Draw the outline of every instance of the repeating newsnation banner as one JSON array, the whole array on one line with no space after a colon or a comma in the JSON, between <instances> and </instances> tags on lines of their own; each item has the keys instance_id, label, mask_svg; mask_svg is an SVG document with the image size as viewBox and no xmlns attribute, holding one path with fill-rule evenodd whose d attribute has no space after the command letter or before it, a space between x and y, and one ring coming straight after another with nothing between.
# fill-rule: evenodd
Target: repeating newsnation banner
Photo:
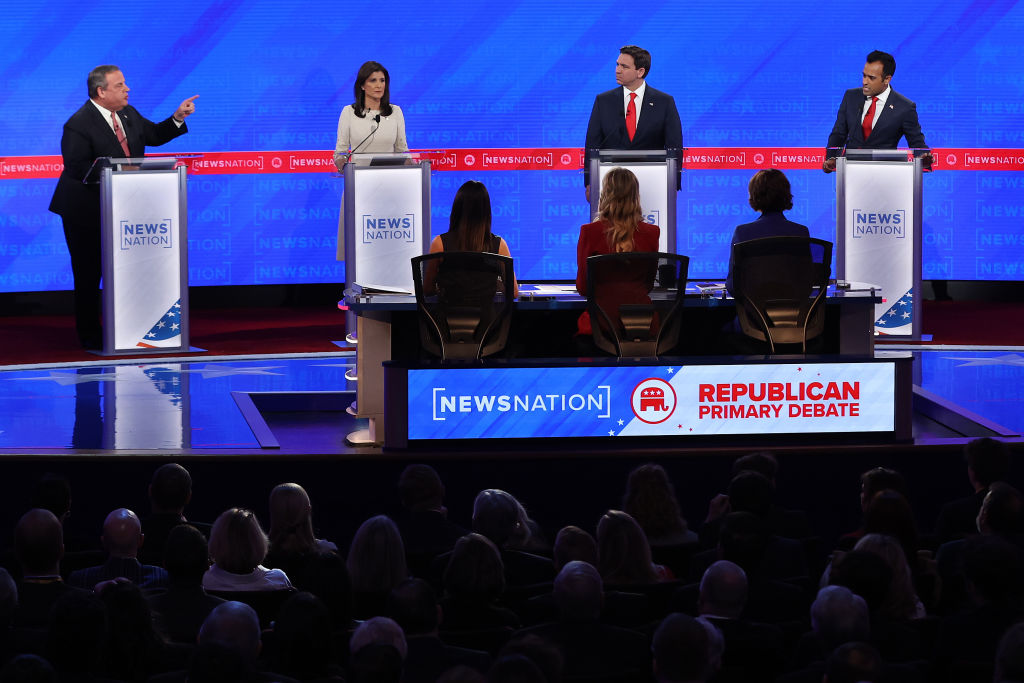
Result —
<instances>
[{"instance_id":1,"label":"repeating newsnation banner","mask_svg":"<svg viewBox=\"0 0 1024 683\"><path fill-rule=\"evenodd\" d=\"M890 361L871 362L737 365L434 369L408 370L408 440L563 437L670 436L678 437L720 435L891 432L895 429L895 363Z\"/></svg>"}]
</instances>

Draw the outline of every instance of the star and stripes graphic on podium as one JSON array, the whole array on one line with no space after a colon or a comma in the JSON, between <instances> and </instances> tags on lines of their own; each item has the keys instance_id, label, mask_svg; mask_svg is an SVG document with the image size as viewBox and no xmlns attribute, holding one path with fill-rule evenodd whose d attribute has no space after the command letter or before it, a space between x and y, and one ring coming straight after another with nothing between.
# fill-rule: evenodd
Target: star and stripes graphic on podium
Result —
<instances>
[{"instance_id":1,"label":"star and stripes graphic on podium","mask_svg":"<svg viewBox=\"0 0 1024 683\"><path fill-rule=\"evenodd\" d=\"M902 329L913 324L913 293L911 288L905 293L886 311L876 320L875 325L882 333L897 334L905 334Z\"/></svg>"},{"instance_id":2,"label":"star and stripes graphic on podium","mask_svg":"<svg viewBox=\"0 0 1024 683\"><path fill-rule=\"evenodd\" d=\"M163 314L137 344L138 347L151 348L174 347L176 343L168 343L181 335L180 312L181 304L179 299Z\"/></svg>"}]
</instances>

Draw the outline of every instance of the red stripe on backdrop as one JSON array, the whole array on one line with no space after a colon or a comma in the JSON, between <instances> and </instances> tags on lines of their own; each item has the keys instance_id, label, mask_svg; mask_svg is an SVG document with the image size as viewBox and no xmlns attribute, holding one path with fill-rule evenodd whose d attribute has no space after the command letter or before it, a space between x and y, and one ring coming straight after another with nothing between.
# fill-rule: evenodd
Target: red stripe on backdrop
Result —
<instances>
[{"instance_id":1,"label":"red stripe on backdrop","mask_svg":"<svg viewBox=\"0 0 1024 683\"><path fill-rule=\"evenodd\" d=\"M581 170L585 155L581 148L504 148L492 149L474 148L470 149L423 150L418 153L432 160L433 169L443 171ZM336 172L331 151L322 150L295 151L205 152L184 161L192 175L213 174L243 174ZM782 148L726 147L691 148L686 151L685 168L692 170L740 170L765 168L796 169L820 169L824 153L821 148L793 147ZM1024 149L933 148L935 170L1024 171ZM12 179L56 178L64 167L59 155L0 157L0 180Z\"/></svg>"}]
</instances>

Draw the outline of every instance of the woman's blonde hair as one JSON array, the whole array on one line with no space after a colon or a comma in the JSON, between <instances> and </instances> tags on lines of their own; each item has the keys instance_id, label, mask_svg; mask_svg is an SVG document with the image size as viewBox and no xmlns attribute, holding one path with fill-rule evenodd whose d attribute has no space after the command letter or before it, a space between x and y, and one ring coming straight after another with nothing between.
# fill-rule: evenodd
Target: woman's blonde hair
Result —
<instances>
[{"instance_id":1,"label":"woman's blonde hair","mask_svg":"<svg viewBox=\"0 0 1024 683\"><path fill-rule=\"evenodd\" d=\"M214 562L223 570L237 574L247 574L255 570L262 562L268 552L268 539L254 513L250 510L239 508L231 508L222 513L213 524L209 542L209 553Z\"/></svg>"},{"instance_id":2,"label":"woman's blonde hair","mask_svg":"<svg viewBox=\"0 0 1024 683\"><path fill-rule=\"evenodd\" d=\"M637 226L643 219L639 193L639 185L634 173L624 168L615 167L604 176L599 203L599 218L607 224L605 233L609 248L613 253L632 251L634 246L633 236Z\"/></svg>"}]
</instances>

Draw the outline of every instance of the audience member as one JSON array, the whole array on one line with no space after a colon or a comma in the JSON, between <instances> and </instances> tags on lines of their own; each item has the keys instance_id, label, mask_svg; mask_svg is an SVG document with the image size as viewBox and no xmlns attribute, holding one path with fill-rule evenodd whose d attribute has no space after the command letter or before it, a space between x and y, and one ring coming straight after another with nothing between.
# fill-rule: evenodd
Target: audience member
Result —
<instances>
[{"instance_id":1,"label":"audience member","mask_svg":"<svg viewBox=\"0 0 1024 683\"><path fill-rule=\"evenodd\" d=\"M964 451L967 479L973 491L971 495L951 501L943 506L936 521L935 533L939 544L973 535L977 532L975 522L982 503L990 485L996 481L1005 481L1009 472L1010 460L1009 448L1006 443L987 437L970 440L965 446Z\"/></svg>"},{"instance_id":2,"label":"audience member","mask_svg":"<svg viewBox=\"0 0 1024 683\"><path fill-rule=\"evenodd\" d=\"M332 618L325 604L310 592L300 592L291 596L283 605L273 624L270 641L268 663L273 670L302 681L316 681L320 683L341 683L344 679L335 655Z\"/></svg>"},{"instance_id":3,"label":"audience member","mask_svg":"<svg viewBox=\"0 0 1024 683\"><path fill-rule=\"evenodd\" d=\"M519 586L550 581L554 575L553 567L549 559L511 547L512 543L521 543L528 531L523 529L525 521L521 513L522 507L514 497L505 491L494 489L487 489L480 492L474 501L472 523L473 531L489 538L500 551L506 583L513 586Z\"/></svg>"},{"instance_id":4,"label":"audience member","mask_svg":"<svg viewBox=\"0 0 1024 683\"><path fill-rule=\"evenodd\" d=\"M124 681L144 681L154 674L181 669L187 666L192 647L180 644L169 644L155 628L150 608L139 587L132 583L119 579L102 585L99 595L106 607L108 619L108 637L105 648L105 670L108 676Z\"/></svg>"},{"instance_id":5,"label":"audience member","mask_svg":"<svg viewBox=\"0 0 1024 683\"><path fill-rule=\"evenodd\" d=\"M556 571L560 571L563 566L570 561L576 560L587 562L595 567L599 565L597 544L593 536L579 527L570 525L561 529L556 536L553 551L554 566Z\"/></svg>"},{"instance_id":6,"label":"audience member","mask_svg":"<svg viewBox=\"0 0 1024 683\"><path fill-rule=\"evenodd\" d=\"M881 467L875 467L863 473L860 478L860 491L859 498L862 515L866 514L870 503L879 492L886 490L891 490L900 494L908 500L906 483L903 475L892 469ZM842 550L848 550L865 534L863 523L860 528L844 535L840 538L837 547Z\"/></svg>"},{"instance_id":7,"label":"audience member","mask_svg":"<svg viewBox=\"0 0 1024 683\"><path fill-rule=\"evenodd\" d=\"M269 549L263 564L268 567L281 569L293 580L310 557L318 553L337 552L338 548L334 543L315 537L313 528L311 503L307 493L299 484L285 483L277 486L272 490L269 500L270 516Z\"/></svg>"},{"instance_id":8,"label":"audience member","mask_svg":"<svg viewBox=\"0 0 1024 683\"><path fill-rule=\"evenodd\" d=\"M869 644L861 642L851 642L838 647L830 656L827 663L824 681L828 683L874 683L881 680L882 670L882 660L877 650Z\"/></svg>"},{"instance_id":9,"label":"audience member","mask_svg":"<svg viewBox=\"0 0 1024 683\"><path fill-rule=\"evenodd\" d=\"M655 680L659 683L702 683L710 680L718 670L712 655L712 649L716 646L712 643L714 628L708 629L696 619L680 613L673 613L665 618L654 633L651 650L653 659L652 666Z\"/></svg>"},{"instance_id":10,"label":"audience member","mask_svg":"<svg viewBox=\"0 0 1024 683\"><path fill-rule=\"evenodd\" d=\"M180 524L171 529L166 542L165 565L170 580L167 590L149 597L150 604L165 635L173 642L192 644L196 642L200 627L211 611L225 600L209 595L203 587L203 578L210 565L207 541L201 532L189 524Z\"/></svg>"},{"instance_id":11,"label":"audience member","mask_svg":"<svg viewBox=\"0 0 1024 683\"><path fill-rule=\"evenodd\" d=\"M74 592L86 592L63 583L60 573L60 562L64 552L62 526L57 517L49 510L34 508L23 515L16 525L14 537L15 556L21 569L22 577L18 585L18 607L13 621L14 627L43 628L48 623L51 607L64 594Z\"/></svg>"},{"instance_id":12,"label":"audience member","mask_svg":"<svg viewBox=\"0 0 1024 683\"><path fill-rule=\"evenodd\" d=\"M375 616L365 621L354 631L349 643L350 653L350 679L356 683L399 683L402 677L403 663L407 655L407 643L401 627L389 617Z\"/></svg>"},{"instance_id":13,"label":"audience member","mask_svg":"<svg viewBox=\"0 0 1024 683\"><path fill-rule=\"evenodd\" d=\"M47 633L46 656L57 672L60 681L77 681L93 683L100 683L113 680L104 676L103 664L108 636L108 620L105 606L98 596L88 591L77 590L61 595L50 612Z\"/></svg>"},{"instance_id":14,"label":"audience member","mask_svg":"<svg viewBox=\"0 0 1024 683\"><path fill-rule=\"evenodd\" d=\"M777 491L777 484L779 468L778 461L772 453L763 451L748 454L738 458L733 462L732 473L733 478L744 471L753 471L762 474L769 480L773 494L773 500L768 517L769 527L775 531L779 536L796 539L803 539L811 537L812 533L808 517L804 511L795 509L787 509L780 506L774 501Z\"/></svg>"},{"instance_id":15,"label":"audience member","mask_svg":"<svg viewBox=\"0 0 1024 683\"><path fill-rule=\"evenodd\" d=\"M925 609L916 593L910 569L901 544L894 537L881 534L866 534L857 542L855 549L874 553L884 560L892 572L892 578L887 595L880 609L881 614L891 619L902 620L919 619L926 616Z\"/></svg>"},{"instance_id":16,"label":"audience member","mask_svg":"<svg viewBox=\"0 0 1024 683\"><path fill-rule=\"evenodd\" d=\"M870 614L865 600L844 586L832 585L821 588L810 609L811 630L801 636L796 645L791 668L798 668L823 664L831 652L838 646L851 641L871 641Z\"/></svg>"},{"instance_id":17,"label":"audience member","mask_svg":"<svg viewBox=\"0 0 1024 683\"><path fill-rule=\"evenodd\" d=\"M445 488L435 469L426 464L414 464L406 467L400 475L398 486L401 502L406 514L396 521L402 537L410 572L418 576L426 576L432 558L451 551L458 539L467 533L465 529L450 521L444 504Z\"/></svg>"},{"instance_id":18,"label":"audience member","mask_svg":"<svg viewBox=\"0 0 1024 683\"><path fill-rule=\"evenodd\" d=\"M650 547L642 529L633 517L623 511L609 510L600 520L597 527L597 536L599 563L602 578L608 583L620 585L631 584L648 584L671 581L675 578L669 569L661 565L656 565L652 560Z\"/></svg>"},{"instance_id":19,"label":"audience member","mask_svg":"<svg viewBox=\"0 0 1024 683\"><path fill-rule=\"evenodd\" d=\"M459 539L449 557L443 578L444 596L441 601L442 616L441 631L464 631L505 627L516 628L520 627L520 620L514 612L496 604L505 589L504 569L501 556L495 544L482 534L471 533Z\"/></svg>"},{"instance_id":20,"label":"audience member","mask_svg":"<svg viewBox=\"0 0 1024 683\"><path fill-rule=\"evenodd\" d=\"M548 682L563 680L564 659L557 646L552 643L534 635L524 635L513 638L503 645L498 655L498 659L511 655L521 655L531 660L544 675L544 680Z\"/></svg>"},{"instance_id":21,"label":"audience member","mask_svg":"<svg viewBox=\"0 0 1024 683\"><path fill-rule=\"evenodd\" d=\"M58 683L57 674L51 664L44 658L34 654L19 654L6 663L0 671L0 683Z\"/></svg>"},{"instance_id":22,"label":"audience member","mask_svg":"<svg viewBox=\"0 0 1024 683\"><path fill-rule=\"evenodd\" d=\"M353 592L353 618L363 619L384 614L387 599L393 589L408 576L403 543L397 527L388 516L380 515L367 519L358 529L351 543L347 560L347 565Z\"/></svg>"},{"instance_id":23,"label":"audience member","mask_svg":"<svg viewBox=\"0 0 1024 683\"><path fill-rule=\"evenodd\" d=\"M144 540L141 523L133 511L123 508L110 512L104 521L101 539L101 543L108 554L108 559L104 564L72 572L67 583L80 588L91 589L99 583L120 577L126 578L144 590L152 590L164 588L168 585L168 574L163 568L141 564L136 557Z\"/></svg>"},{"instance_id":24,"label":"audience member","mask_svg":"<svg viewBox=\"0 0 1024 683\"><path fill-rule=\"evenodd\" d=\"M627 480L627 486L623 501L623 511L632 516L643 530L651 547L679 546L696 544L698 540L697 534L689 529L686 521L682 516L673 485L663 467L649 463L638 467L631 471Z\"/></svg>"},{"instance_id":25,"label":"audience member","mask_svg":"<svg viewBox=\"0 0 1024 683\"><path fill-rule=\"evenodd\" d=\"M144 564L164 566L163 558L166 542L171 530L177 525L188 523L200 530L206 537L210 532L210 525L191 521L185 517L184 510L191 500L192 492L192 481L190 473L182 466L174 463L168 463L157 468L152 477L148 489L150 504L150 514L142 519L142 529L147 540L140 550L139 557Z\"/></svg>"},{"instance_id":26,"label":"audience member","mask_svg":"<svg viewBox=\"0 0 1024 683\"><path fill-rule=\"evenodd\" d=\"M1024 682L1024 623L1019 623L1009 627L999 642L996 656L994 678L995 683L1019 683Z\"/></svg>"},{"instance_id":27,"label":"audience member","mask_svg":"<svg viewBox=\"0 0 1024 683\"><path fill-rule=\"evenodd\" d=\"M268 551L269 541L254 513L245 509L231 508L219 515L212 528L209 544L209 550L213 563L203 576L203 586L206 590L224 592L285 590L293 587L285 573L279 569L269 569L261 565Z\"/></svg>"}]
</instances>

